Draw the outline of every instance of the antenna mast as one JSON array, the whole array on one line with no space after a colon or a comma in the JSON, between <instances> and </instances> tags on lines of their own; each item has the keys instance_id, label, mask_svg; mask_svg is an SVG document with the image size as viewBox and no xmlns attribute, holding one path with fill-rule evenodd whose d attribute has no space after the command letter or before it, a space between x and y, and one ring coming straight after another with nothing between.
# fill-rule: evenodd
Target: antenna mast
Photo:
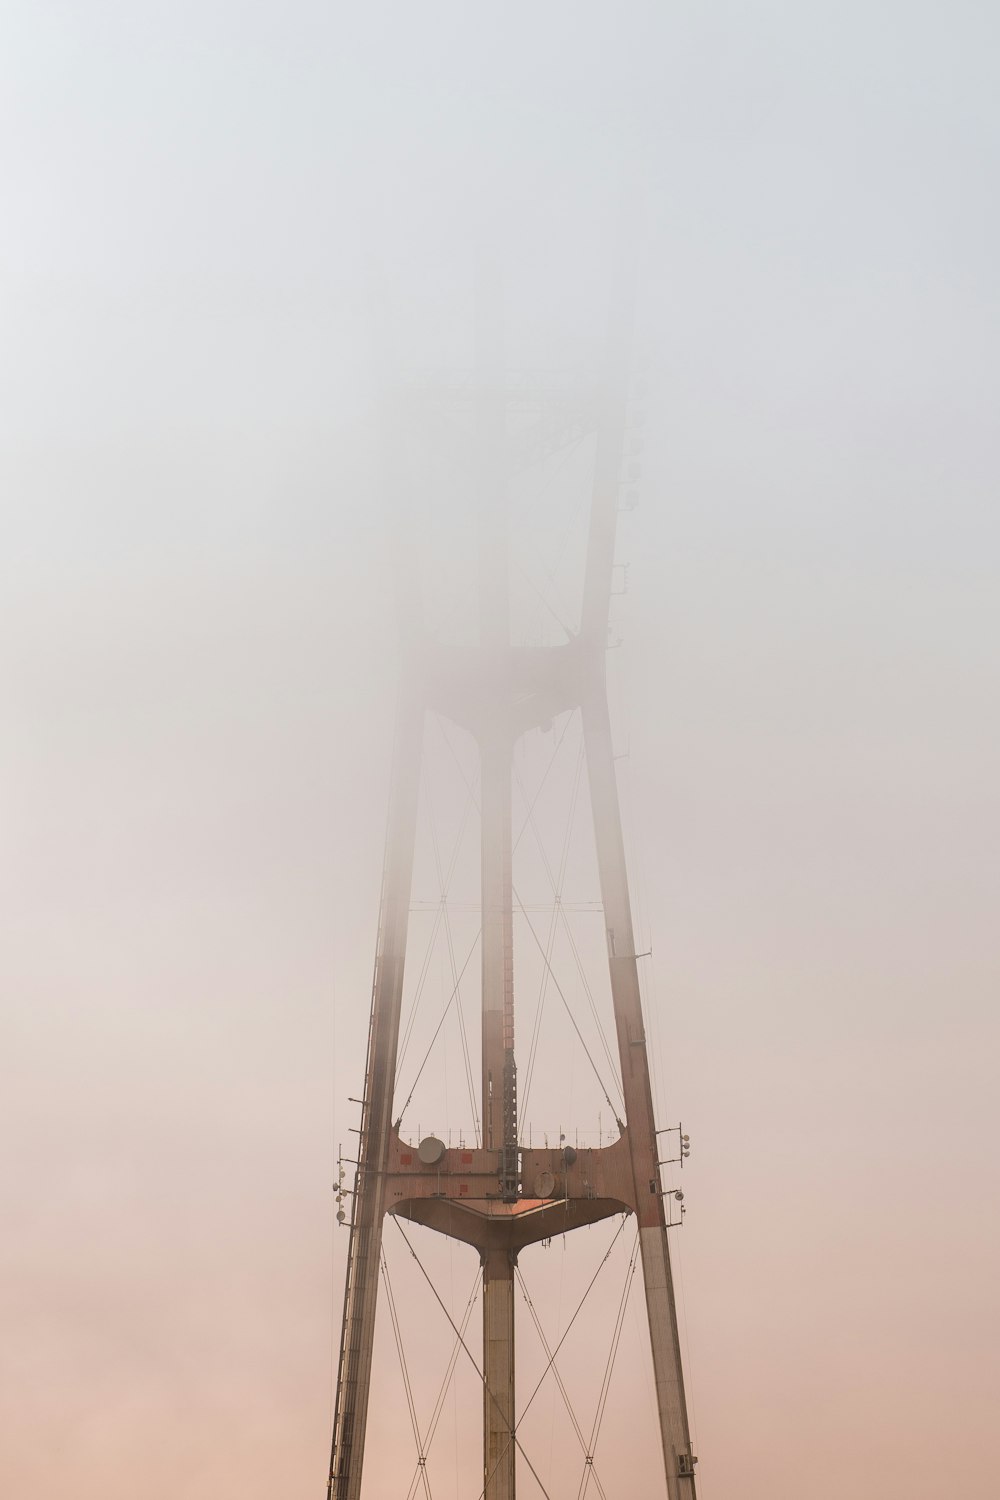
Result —
<instances>
[{"instance_id":1,"label":"antenna mast","mask_svg":"<svg viewBox=\"0 0 1000 1500\"><path fill-rule=\"evenodd\" d=\"M515 1500L516 1461L514 1292L518 1255L532 1244L617 1214L636 1215L667 1500L695 1500L695 1463L689 1429L616 776L605 676L617 517L623 495L631 315L621 306L612 318L601 386L569 420L571 429L595 433L593 484L579 632L559 646L531 648L511 644L507 494L510 386L504 371L499 293L484 275L478 291L476 369L462 389L472 408L479 493L479 644L465 649L439 647L420 635L420 650L410 654L400 695L357 1172L354 1191L328 1490L329 1500L360 1500L383 1223L387 1213L429 1227L478 1250L483 1272L483 1500ZM512 755L519 737L569 709L581 714L625 1117L613 1144L586 1150L524 1147L518 1136L512 862ZM414 1147L402 1139L393 1104L414 853L424 715L434 710L470 732L478 743L481 769L482 1143L451 1148L431 1136ZM407 629L414 628L412 595L406 609Z\"/></svg>"}]
</instances>

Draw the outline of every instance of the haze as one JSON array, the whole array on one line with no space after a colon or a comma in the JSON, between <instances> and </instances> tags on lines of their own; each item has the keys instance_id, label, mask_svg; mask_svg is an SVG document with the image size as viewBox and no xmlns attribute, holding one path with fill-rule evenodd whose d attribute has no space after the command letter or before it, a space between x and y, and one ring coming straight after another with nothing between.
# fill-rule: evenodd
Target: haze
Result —
<instances>
[{"instance_id":1,"label":"haze","mask_svg":"<svg viewBox=\"0 0 1000 1500\"><path fill-rule=\"evenodd\" d=\"M2 370L2 1002L3 1196L0 1492L14 1500L205 1500L319 1496L325 1477L346 1231L335 1232L330 1186L361 1088L398 658L383 397L403 377L472 359L477 267L489 260L503 280L507 354L514 365L592 371L624 264L635 265L639 359L649 374L640 505L618 533L629 592L615 602L614 698L639 934L646 949L659 1116L692 1132L684 1230L675 1235L701 1500L863 1500L992 1495L1000 1466L997 1133L998 377L1000 18L987 4L507 4L11 3L0 32L5 317ZM648 1398L639 1353L622 1361L604 1475L611 1498L659 1495L629 1423ZM445 518L425 539L437 604L460 611L466 579L461 490L434 479L431 447L409 501L434 494ZM369 1493L394 1495L393 1464L412 1470L412 1444L391 1359ZM536 1440L563 1494L546 1404ZM456 1253L451 1294L460 1307L475 1267ZM441 1446L469 1444L456 1406ZM443 1464L435 1495L466 1500Z\"/></svg>"}]
</instances>

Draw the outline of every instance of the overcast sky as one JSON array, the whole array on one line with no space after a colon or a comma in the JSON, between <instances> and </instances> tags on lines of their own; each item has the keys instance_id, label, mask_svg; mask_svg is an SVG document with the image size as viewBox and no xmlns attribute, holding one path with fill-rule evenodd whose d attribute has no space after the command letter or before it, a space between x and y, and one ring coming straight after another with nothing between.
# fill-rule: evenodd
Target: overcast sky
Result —
<instances>
[{"instance_id":1,"label":"overcast sky","mask_svg":"<svg viewBox=\"0 0 1000 1500\"><path fill-rule=\"evenodd\" d=\"M511 361L582 369L597 349L623 243L637 262L640 351L650 371L640 508L620 526L630 592L617 606L615 701L642 942L655 952L648 983L662 1118L690 1122L683 1310L703 1500L872 1500L990 1494L1000 1465L995 1409L1000 1322L997 1264L998 515L999 12L987 3L487 4L8 0L0 25L3 335L0 351L0 744L3 1187L0 1489L14 1500L319 1496L325 1473L344 1242L333 1235L330 1183L360 1077L377 909L397 656L377 395L402 369L456 366L471 359L476 261L486 249L503 274ZM621 1500L661 1493L618 1475ZM440 1495L466 1500L441 1460Z\"/></svg>"}]
</instances>

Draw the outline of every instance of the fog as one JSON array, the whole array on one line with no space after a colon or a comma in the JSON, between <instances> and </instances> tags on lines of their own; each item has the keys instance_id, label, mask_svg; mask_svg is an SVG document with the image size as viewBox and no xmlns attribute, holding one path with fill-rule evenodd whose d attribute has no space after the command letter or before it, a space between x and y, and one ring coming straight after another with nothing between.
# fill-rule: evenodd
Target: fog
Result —
<instances>
[{"instance_id":1,"label":"fog","mask_svg":"<svg viewBox=\"0 0 1000 1500\"><path fill-rule=\"evenodd\" d=\"M483 266L501 287L505 360L585 385L598 374L609 311L635 291L634 369L644 382L640 502L620 515L610 686L659 1122L691 1131L684 1228L672 1232L701 1500L823 1500L991 1492L1000 1463L997 1157L998 511L999 18L986 5L571 5L120 3L11 3L0 30L5 334L0 352L2 1003L3 1196L0 1490L17 1500L317 1496L325 1486L346 1245L330 1191L362 1090L398 670L397 572L418 576L433 629L460 636L473 618L476 474L446 401L404 441L398 394L472 365ZM591 454L584 445L511 483L516 630L535 645L562 638L542 560L579 568ZM475 752L431 720L413 909L414 954L426 953L440 889L434 848L456 849L454 949L459 966L476 941ZM635 1287L596 1462L610 1500L661 1495L639 1289ZM559 743L538 843L526 832L515 877L527 913L549 899L540 845L558 851L578 760L578 725L527 736L516 757L515 834ZM526 1115L536 1133L607 1129L601 1093L549 1000ZM415 1458L394 1349L384 1321L378 1335L367 1494L405 1495ZM616 1228L612 1223L525 1254L522 1268L550 1337L562 1328ZM476 1500L481 1395L468 1368L456 1380L428 1468L436 1497ZM437 1389L451 1334L390 1222L385 1240L406 1338L428 1361L422 1420ZM625 1224L585 1335L566 1349L587 1431L632 1241ZM524 1439L551 1496L576 1495L580 1461L556 1392L543 1386ZM412 1097L412 1127L460 1134L474 1125L455 1033ZM583 808L564 897L583 960L599 973L600 922ZM515 938L522 1092L540 970L524 920ZM439 941L400 1085L406 1088L453 981ZM457 1318L475 1278L474 1253L442 1240L426 1249ZM526 1327L524 1392L544 1365ZM479 982L475 953L462 995L472 1025ZM552 965L573 974L566 932Z\"/></svg>"}]
</instances>

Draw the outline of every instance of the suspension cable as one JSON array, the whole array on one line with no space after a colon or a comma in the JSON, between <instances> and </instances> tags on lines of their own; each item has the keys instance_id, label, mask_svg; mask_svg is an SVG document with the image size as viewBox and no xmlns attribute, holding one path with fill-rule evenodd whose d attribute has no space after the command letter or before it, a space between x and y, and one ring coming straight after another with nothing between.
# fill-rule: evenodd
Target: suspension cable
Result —
<instances>
[{"instance_id":1,"label":"suspension cable","mask_svg":"<svg viewBox=\"0 0 1000 1500\"><path fill-rule=\"evenodd\" d=\"M459 1337L454 1341L449 1359L428 1425L423 1447L425 1459L429 1452L443 1412L445 1400L453 1379L454 1373L461 1347L461 1341L466 1331L482 1285L482 1270L478 1268L459 1326ZM419 1463L407 1492L406 1500L413 1500L420 1482L420 1468Z\"/></svg>"},{"instance_id":2,"label":"suspension cable","mask_svg":"<svg viewBox=\"0 0 1000 1500\"><path fill-rule=\"evenodd\" d=\"M589 1443L585 1451L585 1460L577 1500L584 1500L591 1477L596 1478L593 1465L596 1446L606 1407L612 1374L622 1334L629 1295L638 1259L639 1245L639 1233L637 1229L618 1310L611 1347L605 1369Z\"/></svg>"},{"instance_id":3,"label":"suspension cable","mask_svg":"<svg viewBox=\"0 0 1000 1500\"><path fill-rule=\"evenodd\" d=\"M381 1272L386 1291L387 1303L402 1374L405 1392L417 1454L417 1464L427 1500L432 1500L429 1480L426 1470L426 1455L421 1439L412 1389L407 1367L401 1332L384 1251L380 1246L380 1260Z\"/></svg>"},{"instance_id":4,"label":"suspension cable","mask_svg":"<svg viewBox=\"0 0 1000 1500\"><path fill-rule=\"evenodd\" d=\"M443 915L447 949L456 999L456 1007L465 1073L472 1116L475 1145L480 1145L481 1133L474 1080L456 965L454 941L447 897L471 801L467 795L463 813L462 826L446 879L443 873L434 806L428 783L426 795L429 812L433 850L440 893L440 902Z\"/></svg>"},{"instance_id":5,"label":"suspension cable","mask_svg":"<svg viewBox=\"0 0 1000 1500\"><path fill-rule=\"evenodd\" d=\"M456 996L464 974L479 942L481 934L481 928L474 939L460 971L455 985L450 994L412 1084L405 1102L398 1112L398 1118L401 1119L412 1100L417 1085L438 1037L452 1003Z\"/></svg>"},{"instance_id":6,"label":"suspension cable","mask_svg":"<svg viewBox=\"0 0 1000 1500\"><path fill-rule=\"evenodd\" d=\"M517 570L523 580L562 630L567 641L572 641L576 633L566 623L550 600L546 596L544 592L524 568L518 563Z\"/></svg>"},{"instance_id":7,"label":"suspension cable","mask_svg":"<svg viewBox=\"0 0 1000 1500\"><path fill-rule=\"evenodd\" d=\"M601 1043L613 1077L617 1080L617 1069L597 1007L592 988L587 977L569 921L560 899L564 875L564 862L560 867L558 879L553 873L550 862L547 856L532 806L528 811L527 820L531 827L553 894L555 902L553 921L561 919L589 1005ZM585 749L581 741L580 757L571 805L571 821L574 816ZM521 777L515 767L515 773L521 786Z\"/></svg>"},{"instance_id":8,"label":"suspension cable","mask_svg":"<svg viewBox=\"0 0 1000 1500\"><path fill-rule=\"evenodd\" d=\"M528 812L512 844L512 853L516 851L522 840L546 782L553 768L574 717L574 713L570 712L555 744L545 770L536 788L528 808Z\"/></svg>"},{"instance_id":9,"label":"suspension cable","mask_svg":"<svg viewBox=\"0 0 1000 1500\"><path fill-rule=\"evenodd\" d=\"M612 1076L618 1085L619 1081L619 1070L613 1055L603 1026L600 1019L593 991L588 978L571 925L568 919L566 907L560 902L558 912L574 958L580 980L589 1004ZM619 1086L619 1090L624 1101L624 1096Z\"/></svg>"},{"instance_id":10,"label":"suspension cable","mask_svg":"<svg viewBox=\"0 0 1000 1500\"><path fill-rule=\"evenodd\" d=\"M542 956L545 967L550 976L585 1053L608 1105L616 1121L620 1120L618 1108L612 1100L573 1014L566 996L555 976L554 971L528 914L528 909L521 900L516 889L512 883L512 895ZM514 850L532 820L535 806L548 775L554 763L567 732L572 717L570 714L555 747L544 774L529 805L527 816L513 845ZM470 783L452 742L441 720L442 734L453 756L470 795L474 795ZM609 1050L605 1040L605 1051Z\"/></svg>"},{"instance_id":11,"label":"suspension cable","mask_svg":"<svg viewBox=\"0 0 1000 1500\"><path fill-rule=\"evenodd\" d=\"M543 947L533 924L517 893L516 888L512 887L514 898L550 974L553 983L594 1073L598 1083L615 1120L621 1123L618 1108L613 1102L599 1070L574 1016L568 1000L547 958Z\"/></svg>"},{"instance_id":12,"label":"suspension cable","mask_svg":"<svg viewBox=\"0 0 1000 1500\"><path fill-rule=\"evenodd\" d=\"M405 1058L419 1005L430 966L438 932L442 919L442 902L436 904L435 914L427 946L418 976L413 998L410 1004L403 1029L403 1033L399 1048L398 1067Z\"/></svg>"},{"instance_id":13,"label":"suspension cable","mask_svg":"<svg viewBox=\"0 0 1000 1500\"><path fill-rule=\"evenodd\" d=\"M441 880L440 862L438 862L438 872L440 895L436 905L434 921L412 1001L407 1016L399 1049L397 1068L401 1067L405 1058L430 965L438 932L443 918L447 919L446 901L471 810L474 804L471 789L467 788L467 796L463 809L460 826L445 878ZM425 769L423 770L424 796L431 813L432 837L437 851L436 829Z\"/></svg>"},{"instance_id":14,"label":"suspension cable","mask_svg":"<svg viewBox=\"0 0 1000 1500\"><path fill-rule=\"evenodd\" d=\"M534 1305L529 1295L523 1275L519 1268L515 1266L515 1273L524 1301L527 1306L544 1351L550 1362L553 1375L582 1450L586 1457L588 1453L587 1443L577 1418L561 1375L559 1371ZM608 1499L595 1468L592 1476L602 1500Z\"/></svg>"},{"instance_id":15,"label":"suspension cable","mask_svg":"<svg viewBox=\"0 0 1000 1500\"><path fill-rule=\"evenodd\" d=\"M512 895L542 956L545 966L560 997L597 1079L599 1085L616 1121L620 1120L618 1108L613 1102L573 1015L566 996L556 977L542 944L528 915L528 909L520 899L516 889L512 883ZM527 815L512 848L516 848L532 819L539 796L564 739L572 716L569 717L529 806ZM461 775L471 793L471 786L451 741L442 723L442 732L455 760ZM601 1032L606 1052L610 1051ZM622 1088L617 1084L620 1093Z\"/></svg>"},{"instance_id":16,"label":"suspension cable","mask_svg":"<svg viewBox=\"0 0 1000 1500\"><path fill-rule=\"evenodd\" d=\"M533 1402L589 1295L603 1267L607 1262L626 1222L624 1215L620 1223L564 1331L550 1357L529 1398L516 1421L508 1439L476 1500L484 1500L489 1482L499 1467L512 1441L516 1443L523 1455L523 1449L517 1436L517 1432Z\"/></svg>"},{"instance_id":17,"label":"suspension cable","mask_svg":"<svg viewBox=\"0 0 1000 1500\"><path fill-rule=\"evenodd\" d=\"M562 896L584 758L584 747L581 739L568 816L563 842L557 879L553 881L550 872L549 877L553 887L554 903L546 945L546 965L543 970L534 1020L521 1107L522 1126L526 1115L541 1032L541 1024ZM523 799L527 801L520 772L514 768ZM542 850L542 856L548 871L548 864ZM535 827L536 842L539 835Z\"/></svg>"},{"instance_id":18,"label":"suspension cable","mask_svg":"<svg viewBox=\"0 0 1000 1500\"><path fill-rule=\"evenodd\" d=\"M422 1263L416 1253L397 1216L393 1213L392 1217L416 1263L450 1325L458 1338L463 1349L482 1383L484 1391L499 1413L506 1420L499 1402L487 1383L485 1375L468 1346L463 1335L459 1330ZM546 1500L552 1500L549 1495L516 1434L519 1421L511 1431L504 1452L514 1442L529 1470L539 1486ZM484 1487L480 1500L486 1495Z\"/></svg>"}]
</instances>

